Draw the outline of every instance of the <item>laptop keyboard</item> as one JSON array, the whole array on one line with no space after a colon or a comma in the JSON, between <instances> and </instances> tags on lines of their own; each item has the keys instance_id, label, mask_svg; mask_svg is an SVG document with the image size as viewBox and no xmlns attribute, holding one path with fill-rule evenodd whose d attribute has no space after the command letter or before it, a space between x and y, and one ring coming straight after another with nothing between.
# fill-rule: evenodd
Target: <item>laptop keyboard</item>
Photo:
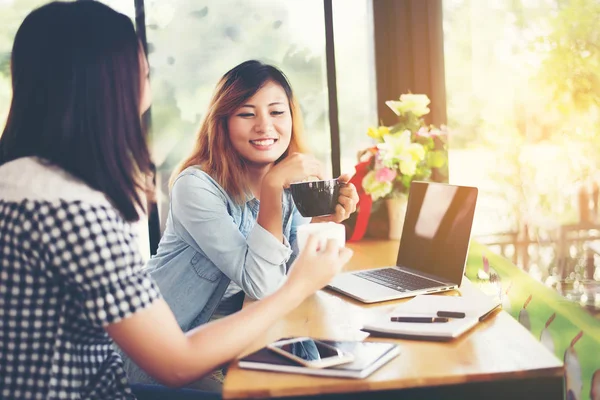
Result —
<instances>
[{"instance_id":1,"label":"laptop keyboard","mask_svg":"<svg viewBox=\"0 0 600 400\"><path fill-rule=\"evenodd\" d=\"M442 286L439 282L412 274L393 268L387 268L383 269L362 271L355 274L356 276L379 284L398 291L404 292L429 288L433 287Z\"/></svg>"}]
</instances>

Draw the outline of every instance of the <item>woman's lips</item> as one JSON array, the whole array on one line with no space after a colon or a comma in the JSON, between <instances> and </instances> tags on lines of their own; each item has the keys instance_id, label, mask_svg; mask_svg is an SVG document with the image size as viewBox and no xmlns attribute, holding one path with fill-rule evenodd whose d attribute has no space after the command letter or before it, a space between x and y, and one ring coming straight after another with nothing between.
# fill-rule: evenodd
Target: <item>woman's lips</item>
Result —
<instances>
[{"instance_id":1,"label":"woman's lips","mask_svg":"<svg viewBox=\"0 0 600 400\"><path fill-rule=\"evenodd\" d=\"M254 147L261 150L267 150L271 148L277 141L277 139L270 138L268 139L267 139L250 140L250 142L253 146Z\"/></svg>"}]
</instances>

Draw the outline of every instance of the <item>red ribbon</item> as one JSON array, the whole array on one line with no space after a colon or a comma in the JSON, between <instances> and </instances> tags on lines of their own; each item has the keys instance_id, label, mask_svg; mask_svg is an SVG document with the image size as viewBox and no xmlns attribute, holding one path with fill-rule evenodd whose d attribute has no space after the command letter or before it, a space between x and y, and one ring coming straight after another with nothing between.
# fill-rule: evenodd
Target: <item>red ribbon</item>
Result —
<instances>
[{"instance_id":1,"label":"red ribbon","mask_svg":"<svg viewBox=\"0 0 600 400\"><path fill-rule=\"evenodd\" d=\"M369 160L360 163L355 166L356 171L353 177L351 178L350 183L353 183L356 188L359 198L357 206L357 217L355 226L352 235L348 241L351 242L360 240L364 235L366 231L372 207L372 199L370 195L365 192L362 186L362 180L368 172L368 167L371 161Z\"/></svg>"}]
</instances>

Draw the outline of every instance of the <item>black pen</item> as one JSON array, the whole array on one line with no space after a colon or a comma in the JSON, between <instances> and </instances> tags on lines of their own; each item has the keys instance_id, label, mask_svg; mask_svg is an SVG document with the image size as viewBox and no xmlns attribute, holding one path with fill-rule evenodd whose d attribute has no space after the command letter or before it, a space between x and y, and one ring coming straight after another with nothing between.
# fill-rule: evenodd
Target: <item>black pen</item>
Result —
<instances>
[{"instance_id":1,"label":"black pen","mask_svg":"<svg viewBox=\"0 0 600 400\"><path fill-rule=\"evenodd\" d=\"M389 319L393 322L401 322L422 323L431 323L444 322L448 322L448 318L433 317L401 316L399 317L392 317Z\"/></svg>"},{"instance_id":2,"label":"black pen","mask_svg":"<svg viewBox=\"0 0 600 400\"><path fill-rule=\"evenodd\" d=\"M438 311L437 314L438 317L457 318L465 318L466 316L467 315L463 312L445 311Z\"/></svg>"}]
</instances>

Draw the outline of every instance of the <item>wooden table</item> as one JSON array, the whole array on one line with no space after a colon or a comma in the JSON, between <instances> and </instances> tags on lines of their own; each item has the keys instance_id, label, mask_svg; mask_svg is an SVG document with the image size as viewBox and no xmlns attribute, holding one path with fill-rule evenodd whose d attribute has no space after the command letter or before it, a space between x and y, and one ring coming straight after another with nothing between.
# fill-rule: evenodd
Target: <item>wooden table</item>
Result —
<instances>
[{"instance_id":1,"label":"wooden table","mask_svg":"<svg viewBox=\"0 0 600 400\"><path fill-rule=\"evenodd\" d=\"M324 398L356 398L464 399L469 398L498 398L563 399L563 364L506 312L500 311L470 332L454 341L445 343L370 337L366 340L393 341L400 344L402 354L364 380L316 377L239 369L233 362L225 379L223 397L229 399L307 396L320 395ZM309 336L326 339L345 340L363 340L369 336L360 330L364 322L379 315L388 313L403 300L366 305L329 290L322 290L309 298L299 307L270 328L265 335L248 349L248 354L279 338L289 336ZM398 246L398 241L364 241L348 245L354 250L354 255L346 270L356 270L395 264ZM455 291L447 295L459 295Z\"/></svg>"}]
</instances>

